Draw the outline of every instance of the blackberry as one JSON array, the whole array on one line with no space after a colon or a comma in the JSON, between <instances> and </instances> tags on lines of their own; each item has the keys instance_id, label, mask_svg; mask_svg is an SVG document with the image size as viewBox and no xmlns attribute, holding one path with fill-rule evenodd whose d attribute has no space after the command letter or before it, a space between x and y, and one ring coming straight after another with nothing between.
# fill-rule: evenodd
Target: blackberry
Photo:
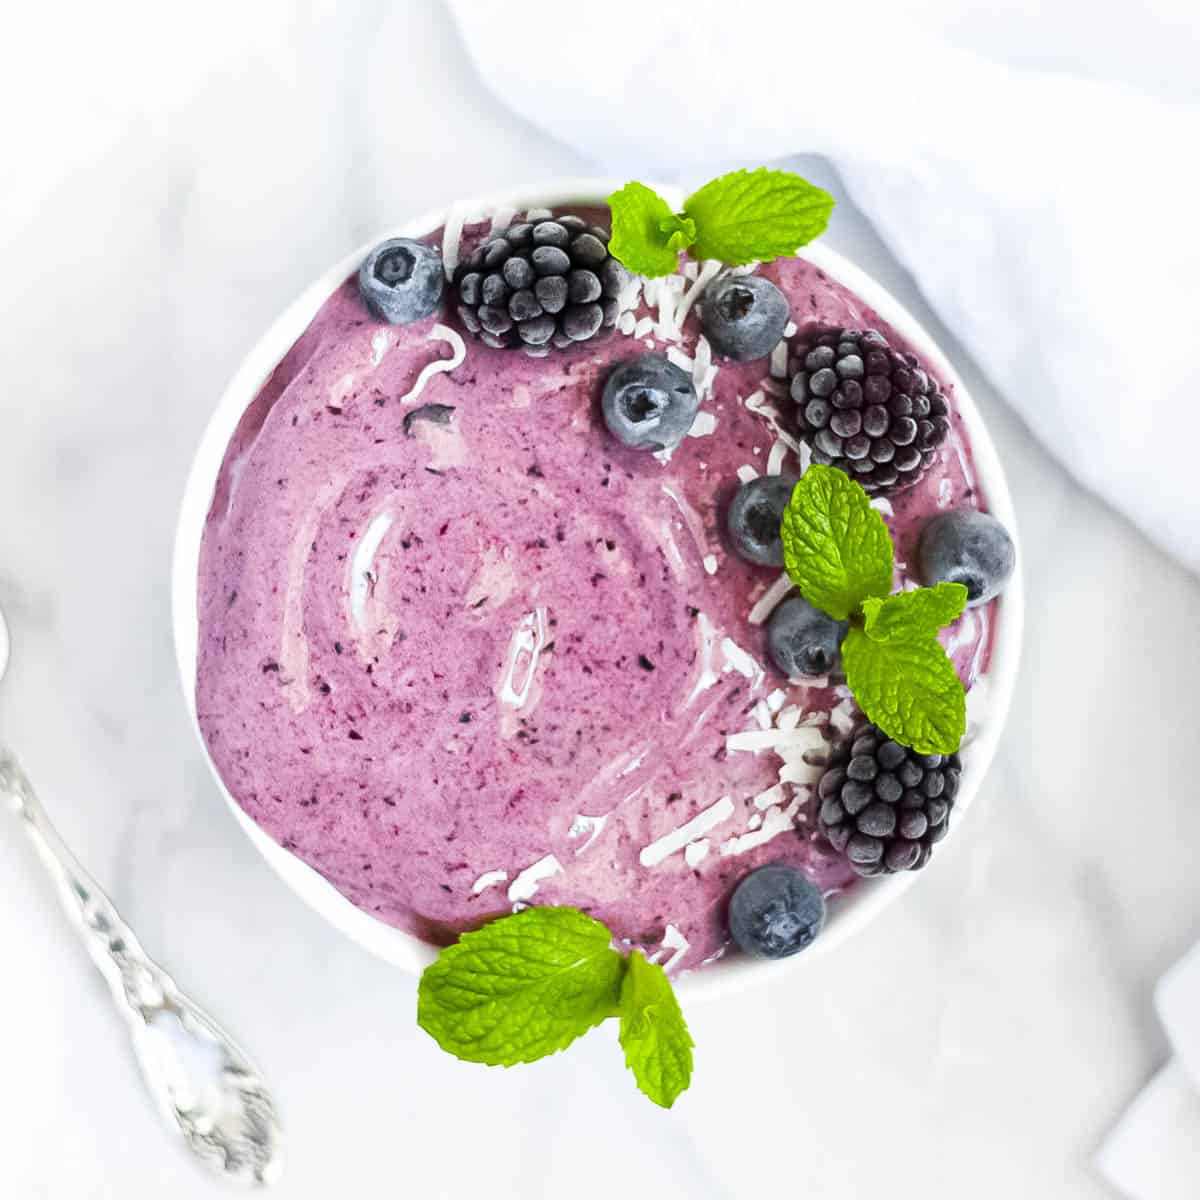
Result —
<instances>
[{"instance_id":1,"label":"blackberry","mask_svg":"<svg viewBox=\"0 0 1200 1200\"><path fill-rule=\"evenodd\" d=\"M609 234L600 227L589 226L578 216L564 216L514 224L476 248L456 270L453 283L458 315L467 330L493 348L521 348L536 358L578 342L585 342L615 326L619 313L618 296L630 276L608 250Z\"/></svg>"},{"instance_id":2,"label":"blackberry","mask_svg":"<svg viewBox=\"0 0 1200 1200\"><path fill-rule=\"evenodd\" d=\"M960 781L961 765L958 755L922 755L890 739L873 725L865 724L834 752L818 786L820 829L834 848L845 855L858 875L868 876L920 869L929 861L933 845L944 838Z\"/></svg>"},{"instance_id":3,"label":"blackberry","mask_svg":"<svg viewBox=\"0 0 1200 1200\"><path fill-rule=\"evenodd\" d=\"M895 350L879 331L846 329L822 333L801 358L790 385L800 433L812 448L813 461L842 469L872 494L899 490L915 484L933 462L950 429L948 404L936 381L922 369L915 355Z\"/></svg>"}]
</instances>

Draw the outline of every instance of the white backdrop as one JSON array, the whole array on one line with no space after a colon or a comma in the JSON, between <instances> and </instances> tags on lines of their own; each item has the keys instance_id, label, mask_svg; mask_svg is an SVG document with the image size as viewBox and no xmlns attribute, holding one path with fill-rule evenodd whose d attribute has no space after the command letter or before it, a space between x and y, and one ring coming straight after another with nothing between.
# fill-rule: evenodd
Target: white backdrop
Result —
<instances>
[{"instance_id":1,"label":"white backdrop","mask_svg":"<svg viewBox=\"0 0 1200 1200\"><path fill-rule=\"evenodd\" d=\"M146 942L248 1044L281 1094L292 1142L282 1198L414 1193L426 1198L794 1195L849 1200L875 1192L907 1198L1104 1200L1088 1162L1096 1141L1164 1053L1149 1005L1152 979L1200 933L1200 811L1193 802L1200 584L1069 479L1031 438L850 203L841 204L828 239L897 292L935 330L968 379L1008 463L1024 535L1030 611L1026 663L1007 740L963 836L910 897L844 951L769 990L690 1014L699 1049L696 1084L672 1114L657 1113L630 1087L606 1029L562 1058L504 1074L446 1060L414 1026L414 985L337 937L269 874L222 807L187 729L169 642L168 559L173 517L192 447L219 390L262 328L312 276L379 227L460 194L593 166L500 107L479 80L444 9L430 2L292 3L58 5L11 16L0 53L0 368L0 599L14 624L14 665L0 692L0 737L18 748L72 844L106 883ZM72 942L31 857L11 827L0 839L2 989L0 993L0 1193L25 1200L202 1198L221 1194L160 1132L142 1096L99 984ZM1167 30L1175 6L1160 5L1133 28L1161 46L1163 87L1188 79L1187 29ZM989 26L964 17L955 35L974 38ZM804 167L845 197L825 167Z\"/></svg>"}]
</instances>

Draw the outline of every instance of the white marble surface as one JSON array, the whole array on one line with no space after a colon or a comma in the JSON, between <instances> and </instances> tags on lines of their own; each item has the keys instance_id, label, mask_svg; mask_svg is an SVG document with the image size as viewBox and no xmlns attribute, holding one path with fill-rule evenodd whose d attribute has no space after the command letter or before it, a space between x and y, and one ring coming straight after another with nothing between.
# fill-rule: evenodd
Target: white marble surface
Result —
<instances>
[{"instance_id":1,"label":"white marble surface","mask_svg":"<svg viewBox=\"0 0 1200 1200\"><path fill-rule=\"evenodd\" d=\"M292 1140L280 1197L629 1195L857 1197L1100 1200L1107 1194L1088 1164L1098 1137L1163 1057L1150 1003L1151 982L1200 932L1195 730L1200 719L1200 582L1169 562L1100 501L1079 491L1011 415L1001 396L957 356L1007 460L1022 525L1030 600L1025 662L1006 741L962 836L907 898L843 951L771 988L690 1014L699 1049L695 1086L670 1115L651 1109L625 1078L612 1030L596 1031L567 1056L504 1074L446 1059L414 1025L414 984L339 937L270 874L218 799L186 723L169 640L167 554L190 451L218 391L260 330L314 274L383 224L461 193L589 167L498 110L474 79L440 5L414 2L256 4L59 6L21 13L0 50L0 123L7 167L0 191L0 449L0 598L14 626L14 664L0 694L0 736L20 751L69 840L108 886L148 945L245 1040L280 1091ZM0 1193L22 1200L220 1195L163 1134L145 1102L98 980L73 942L32 857L12 826L1 836ZM828 237L940 328L886 251L844 204Z\"/></svg>"}]
</instances>

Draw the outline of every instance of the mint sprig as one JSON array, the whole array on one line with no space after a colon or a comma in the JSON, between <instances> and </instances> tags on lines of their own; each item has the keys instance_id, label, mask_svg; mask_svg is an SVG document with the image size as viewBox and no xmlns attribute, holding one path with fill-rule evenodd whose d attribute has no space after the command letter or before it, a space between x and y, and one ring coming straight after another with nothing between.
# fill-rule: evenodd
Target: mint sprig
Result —
<instances>
[{"instance_id":1,"label":"mint sprig","mask_svg":"<svg viewBox=\"0 0 1200 1200\"><path fill-rule=\"evenodd\" d=\"M814 463L799 480L783 517L781 529L786 572L808 601L835 619L851 621L841 651L847 683L865 716L889 737L924 754L957 752L965 729L965 691L953 664L937 639L938 630L960 616L968 596L963 585L950 582L891 595L894 553L888 529L861 486L840 470Z\"/></svg>"},{"instance_id":2,"label":"mint sprig","mask_svg":"<svg viewBox=\"0 0 1200 1200\"><path fill-rule=\"evenodd\" d=\"M871 506L864 489L841 471L814 467L805 473L784 514L781 531L787 571L809 602L837 620L847 620L871 597L886 596L891 589L894 557L891 540L881 514Z\"/></svg>"},{"instance_id":3,"label":"mint sprig","mask_svg":"<svg viewBox=\"0 0 1200 1200\"><path fill-rule=\"evenodd\" d=\"M608 197L612 218L611 252L628 270L649 277L671 274L678 268L678 253L687 248L693 257L738 265L790 255L823 233L835 203L831 195L795 174L763 167L753 171L737 170L711 181L687 198L681 213L673 213L667 201L641 182L632 182Z\"/></svg>"},{"instance_id":4,"label":"mint sprig","mask_svg":"<svg viewBox=\"0 0 1200 1200\"><path fill-rule=\"evenodd\" d=\"M534 1061L566 1048L580 1036L609 1017L620 1017L620 1041L639 1088L654 1102L668 1109L691 1081L692 1042L666 972L636 952L627 958L612 948L612 934L603 924L571 907L534 907L500 919L463 936L423 972L418 989L418 1024L446 1051L465 1061L505 1066Z\"/></svg>"},{"instance_id":5,"label":"mint sprig","mask_svg":"<svg viewBox=\"0 0 1200 1200\"><path fill-rule=\"evenodd\" d=\"M689 1084L693 1066L693 1042L667 975L661 966L650 962L636 949L629 956L621 993L620 1043L625 1053L626 1064L633 1072L640 1090L659 1106L669 1109Z\"/></svg>"}]
</instances>

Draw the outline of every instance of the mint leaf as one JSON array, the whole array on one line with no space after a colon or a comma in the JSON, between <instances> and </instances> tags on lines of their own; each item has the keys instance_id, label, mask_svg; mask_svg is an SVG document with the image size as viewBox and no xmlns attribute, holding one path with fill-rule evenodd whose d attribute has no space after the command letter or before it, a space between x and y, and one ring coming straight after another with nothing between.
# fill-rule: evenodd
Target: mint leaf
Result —
<instances>
[{"instance_id":1,"label":"mint leaf","mask_svg":"<svg viewBox=\"0 0 1200 1200\"><path fill-rule=\"evenodd\" d=\"M668 236L668 247L676 252L685 249L696 240L696 226L693 220L674 214L660 221L659 226L661 232Z\"/></svg>"},{"instance_id":2,"label":"mint leaf","mask_svg":"<svg viewBox=\"0 0 1200 1200\"><path fill-rule=\"evenodd\" d=\"M655 1103L668 1109L689 1085L693 1067L693 1042L670 982L661 966L650 962L637 950L630 954L621 992L620 1043L625 1053L626 1064L634 1074L639 1089Z\"/></svg>"},{"instance_id":3,"label":"mint leaf","mask_svg":"<svg viewBox=\"0 0 1200 1200\"><path fill-rule=\"evenodd\" d=\"M686 200L683 215L694 220L697 229L693 255L735 265L793 255L799 247L813 240L825 230L835 202L828 193L792 173L763 167L754 171L738 170L708 183Z\"/></svg>"},{"instance_id":4,"label":"mint leaf","mask_svg":"<svg viewBox=\"0 0 1200 1200\"><path fill-rule=\"evenodd\" d=\"M589 1029L619 1012L625 959L611 948L611 935L604 925L569 907L536 907L496 920L447 947L422 975L418 992L418 1023L447 1052L467 1061L506 1066L532 1061L561 1050Z\"/></svg>"},{"instance_id":5,"label":"mint leaf","mask_svg":"<svg viewBox=\"0 0 1200 1200\"><path fill-rule=\"evenodd\" d=\"M678 250L689 244L694 234L695 224L689 226L673 214L667 202L653 190L638 182L631 182L608 197L612 220L609 250L629 271L649 277L671 274L678 269Z\"/></svg>"},{"instance_id":6,"label":"mint leaf","mask_svg":"<svg viewBox=\"0 0 1200 1200\"><path fill-rule=\"evenodd\" d=\"M867 598L886 596L892 585L893 549L886 525L860 485L835 468L813 464L800 479L784 514L781 530L786 571L808 601L836 620L844 620L856 613Z\"/></svg>"},{"instance_id":7,"label":"mint leaf","mask_svg":"<svg viewBox=\"0 0 1200 1200\"><path fill-rule=\"evenodd\" d=\"M866 634L874 640L888 640L897 636L917 636L936 633L938 629L952 622L961 614L967 600L967 589L961 583L941 582L934 587L902 592L882 598L868 598L863 602L864 626Z\"/></svg>"},{"instance_id":8,"label":"mint leaf","mask_svg":"<svg viewBox=\"0 0 1200 1200\"><path fill-rule=\"evenodd\" d=\"M866 717L894 740L923 754L950 754L958 751L965 728L965 692L952 662L934 636L901 631L888 640L877 640L864 630L852 627L842 643L841 654L847 683Z\"/></svg>"}]
</instances>

